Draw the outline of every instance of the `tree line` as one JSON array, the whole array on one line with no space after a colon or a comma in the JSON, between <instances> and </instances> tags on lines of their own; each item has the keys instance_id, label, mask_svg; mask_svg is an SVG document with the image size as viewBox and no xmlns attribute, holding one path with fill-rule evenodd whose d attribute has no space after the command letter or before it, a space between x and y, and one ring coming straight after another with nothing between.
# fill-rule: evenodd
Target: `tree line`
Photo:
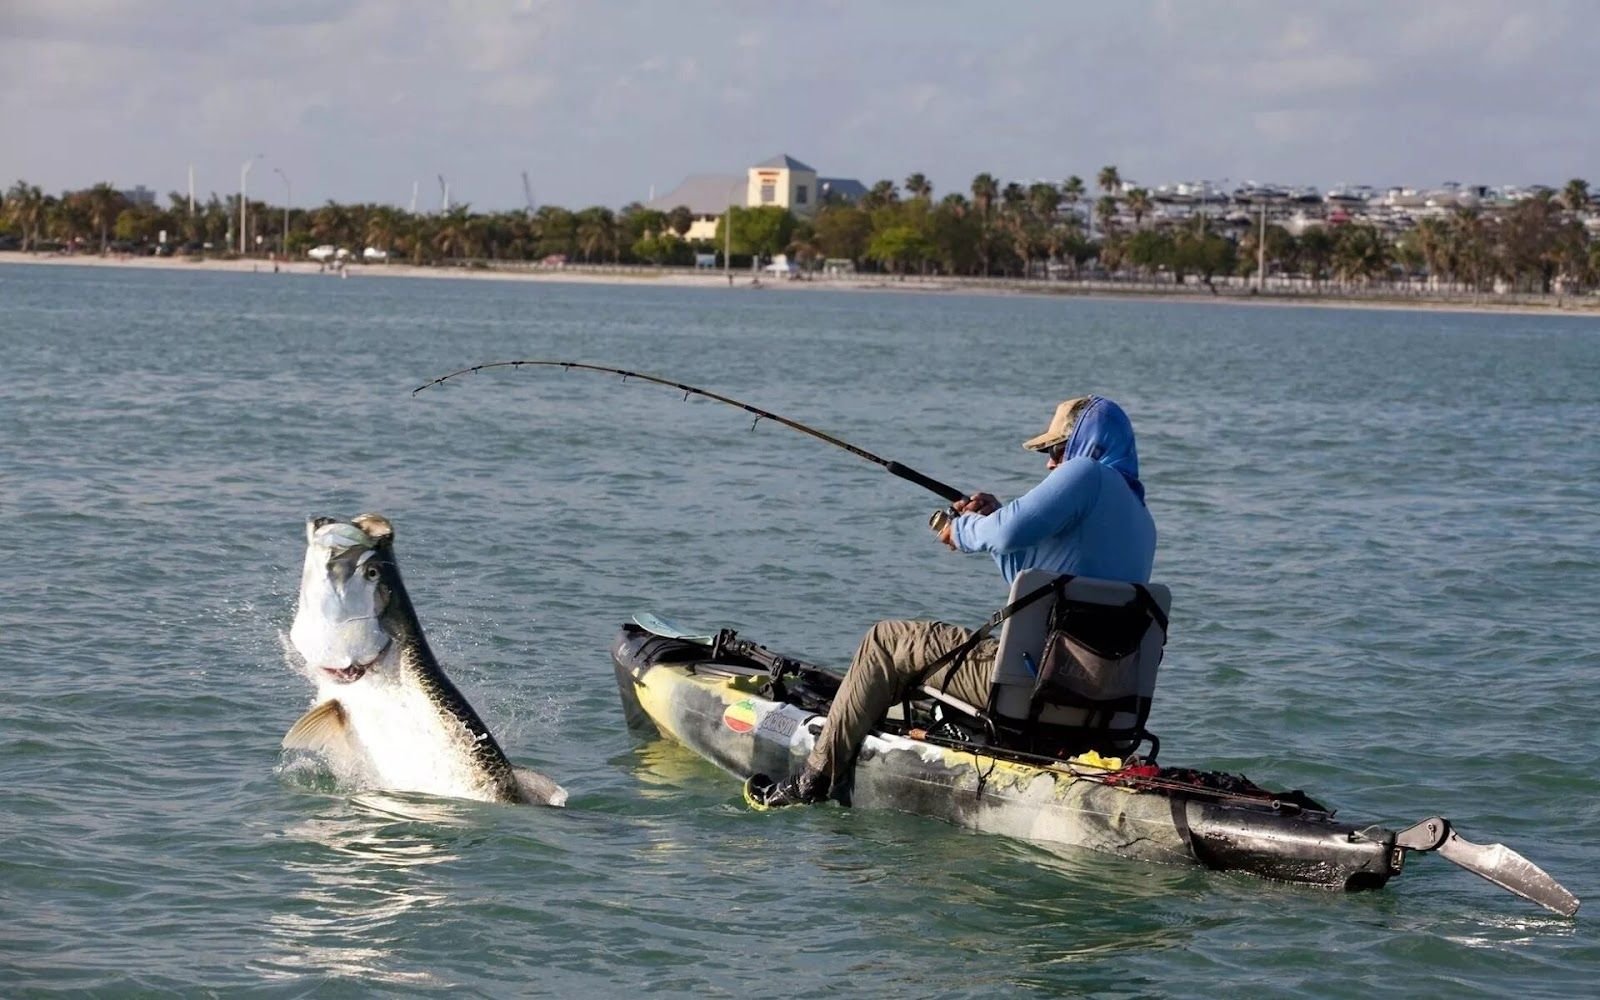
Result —
<instances>
[{"instance_id":1,"label":"tree line","mask_svg":"<svg viewBox=\"0 0 1600 1000\"><path fill-rule=\"evenodd\" d=\"M855 202L831 199L806 218L777 207L735 208L724 216L711 240L688 240L695 216L683 205L662 213L635 202L616 210L596 205L576 211L548 204L534 211L475 212L465 203L440 213L412 213L388 205L328 203L314 208L289 208L251 199L245 207L247 253L302 257L309 248L326 244L358 251L367 245L414 264L520 261L688 265L700 254L720 257L729 240L737 263L785 254L805 268L833 259L868 272L1010 277L1138 276L1177 282L1254 274L1264 256L1269 274L1295 274L1312 283L1360 284L1418 278L1462 290L1576 291L1600 286L1600 243L1582 223L1590 204L1588 184L1579 179L1497 209L1460 208L1395 234L1363 220L1310 225L1296 236L1277 223L1261 227L1199 212L1177 222L1158 217L1150 191L1124 185L1114 165L1098 173L1093 191L1076 175L1061 183L1003 183L988 172L974 177L968 189L935 197L933 183L919 172L899 183L880 180ZM238 247L239 198L214 194L192 206L181 192L170 192L167 206L133 203L108 182L55 196L21 180L0 195L0 229L22 250L66 248L151 253L162 233L178 252L228 254Z\"/></svg>"}]
</instances>

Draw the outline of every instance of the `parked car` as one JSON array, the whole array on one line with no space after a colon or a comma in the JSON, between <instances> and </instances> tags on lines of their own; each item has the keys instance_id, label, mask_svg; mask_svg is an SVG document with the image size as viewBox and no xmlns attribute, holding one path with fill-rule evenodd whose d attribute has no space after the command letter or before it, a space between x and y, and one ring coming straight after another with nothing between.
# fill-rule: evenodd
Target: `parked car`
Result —
<instances>
[{"instance_id":1,"label":"parked car","mask_svg":"<svg viewBox=\"0 0 1600 1000\"><path fill-rule=\"evenodd\" d=\"M310 258L319 262L325 262L334 258L337 252L337 248L332 245L324 244L313 248L307 251L307 254Z\"/></svg>"}]
</instances>

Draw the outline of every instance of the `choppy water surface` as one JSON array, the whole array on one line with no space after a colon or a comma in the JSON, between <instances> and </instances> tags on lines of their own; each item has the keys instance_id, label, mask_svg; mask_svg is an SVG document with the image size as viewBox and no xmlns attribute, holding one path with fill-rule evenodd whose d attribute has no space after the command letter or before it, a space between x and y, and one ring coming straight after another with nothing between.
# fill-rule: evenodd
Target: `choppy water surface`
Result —
<instances>
[{"instance_id":1,"label":"choppy water surface","mask_svg":"<svg viewBox=\"0 0 1600 1000\"><path fill-rule=\"evenodd\" d=\"M1241 769L1260 782L1305 788L1349 815L1399 825L1442 811L1476 839L1504 838L1600 906L1596 710L1600 580L1600 324L1588 320L1003 298L698 290L11 267L0 269L0 627L7 676L0 721L0 992L547 995L980 995L1093 992L1109 995L1572 995L1591 991L1600 956L1592 915L1562 921L1428 857L1381 893L1342 895L1036 848L909 817L826 808L750 815L731 779L673 746L624 729L606 651L615 625L636 610L734 628L795 653L839 663L874 618L935 615L975 624L1004 597L992 563L943 551L923 526L936 498L811 439L657 387L552 370L487 374L411 397L424 379L472 362L517 356L579 359L656 371L762 404L961 486L1015 496L1043 472L1018 446L1065 396L1096 390L1123 400L1139 428L1146 483L1162 535L1156 575L1175 590L1174 630L1152 720L1168 762ZM413 597L443 659L514 758L551 774L573 792L565 812L345 792L280 767L278 741L311 693L283 656L307 514L388 514Z\"/></svg>"}]
</instances>

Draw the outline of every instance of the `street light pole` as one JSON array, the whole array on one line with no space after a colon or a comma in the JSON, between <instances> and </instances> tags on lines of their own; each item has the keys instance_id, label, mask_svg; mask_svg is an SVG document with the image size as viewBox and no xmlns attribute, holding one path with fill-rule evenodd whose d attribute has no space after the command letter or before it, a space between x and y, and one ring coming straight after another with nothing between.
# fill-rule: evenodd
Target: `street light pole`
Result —
<instances>
[{"instance_id":1,"label":"street light pole","mask_svg":"<svg viewBox=\"0 0 1600 1000\"><path fill-rule=\"evenodd\" d=\"M1266 212L1267 202L1264 197L1261 201L1260 226L1258 241L1258 265L1257 288L1258 292L1264 292L1265 282L1266 242Z\"/></svg>"},{"instance_id":2,"label":"street light pole","mask_svg":"<svg viewBox=\"0 0 1600 1000\"><path fill-rule=\"evenodd\" d=\"M290 205L292 201L292 188L287 174L280 168L275 167L274 171L283 179L286 190L286 199L284 211L283 234L282 243L280 247L280 252L286 261L288 259L287 248L287 243L289 232L289 225Z\"/></svg>"},{"instance_id":3,"label":"street light pole","mask_svg":"<svg viewBox=\"0 0 1600 1000\"><path fill-rule=\"evenodd\" d=\"M244 162L241 167L240 196L239 221L240 225L239 240L239 252L242 257L246 252L246 236L247 176L255 160L261 158L263 154L258 154L253 158Z\"/></svg>"}]
</instances>

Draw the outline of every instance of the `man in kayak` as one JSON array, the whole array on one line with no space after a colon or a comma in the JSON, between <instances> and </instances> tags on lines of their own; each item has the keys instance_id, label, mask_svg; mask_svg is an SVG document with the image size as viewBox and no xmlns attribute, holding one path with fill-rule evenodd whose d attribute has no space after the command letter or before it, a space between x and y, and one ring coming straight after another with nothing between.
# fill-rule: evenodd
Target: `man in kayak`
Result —
<instances>
[{"instance_id":1,"label":"man in kayak","mask_svg":"<svg viewBox=\"0 0 1600 1000\"><path fill-rule=\"evenodd\" d=\"M1139 583L1150 581L1157 531L1145 503L1131 421L1116 402L1092 394L1060 403L1046 431L1022 443L1024 448L1046 454L1046 477L1027 493L1003 506L989 493L977 493L953 505L958 515L939 528L939 539L958 552L991 552L1008 585L1019 572L1028 569ZM987 705L998 638L987 636L952 666L943 666L924 678L929 667L970 639L974 631L942 622L890 620L875 623L861 642L828 713L827 721L802 771L781 781L757 774L746 783L745 794L752 807L769 808L823 801L836 781L847 772L869 731L917 684L936 684L968 704Z\"/></svg>"}]
</instances>

